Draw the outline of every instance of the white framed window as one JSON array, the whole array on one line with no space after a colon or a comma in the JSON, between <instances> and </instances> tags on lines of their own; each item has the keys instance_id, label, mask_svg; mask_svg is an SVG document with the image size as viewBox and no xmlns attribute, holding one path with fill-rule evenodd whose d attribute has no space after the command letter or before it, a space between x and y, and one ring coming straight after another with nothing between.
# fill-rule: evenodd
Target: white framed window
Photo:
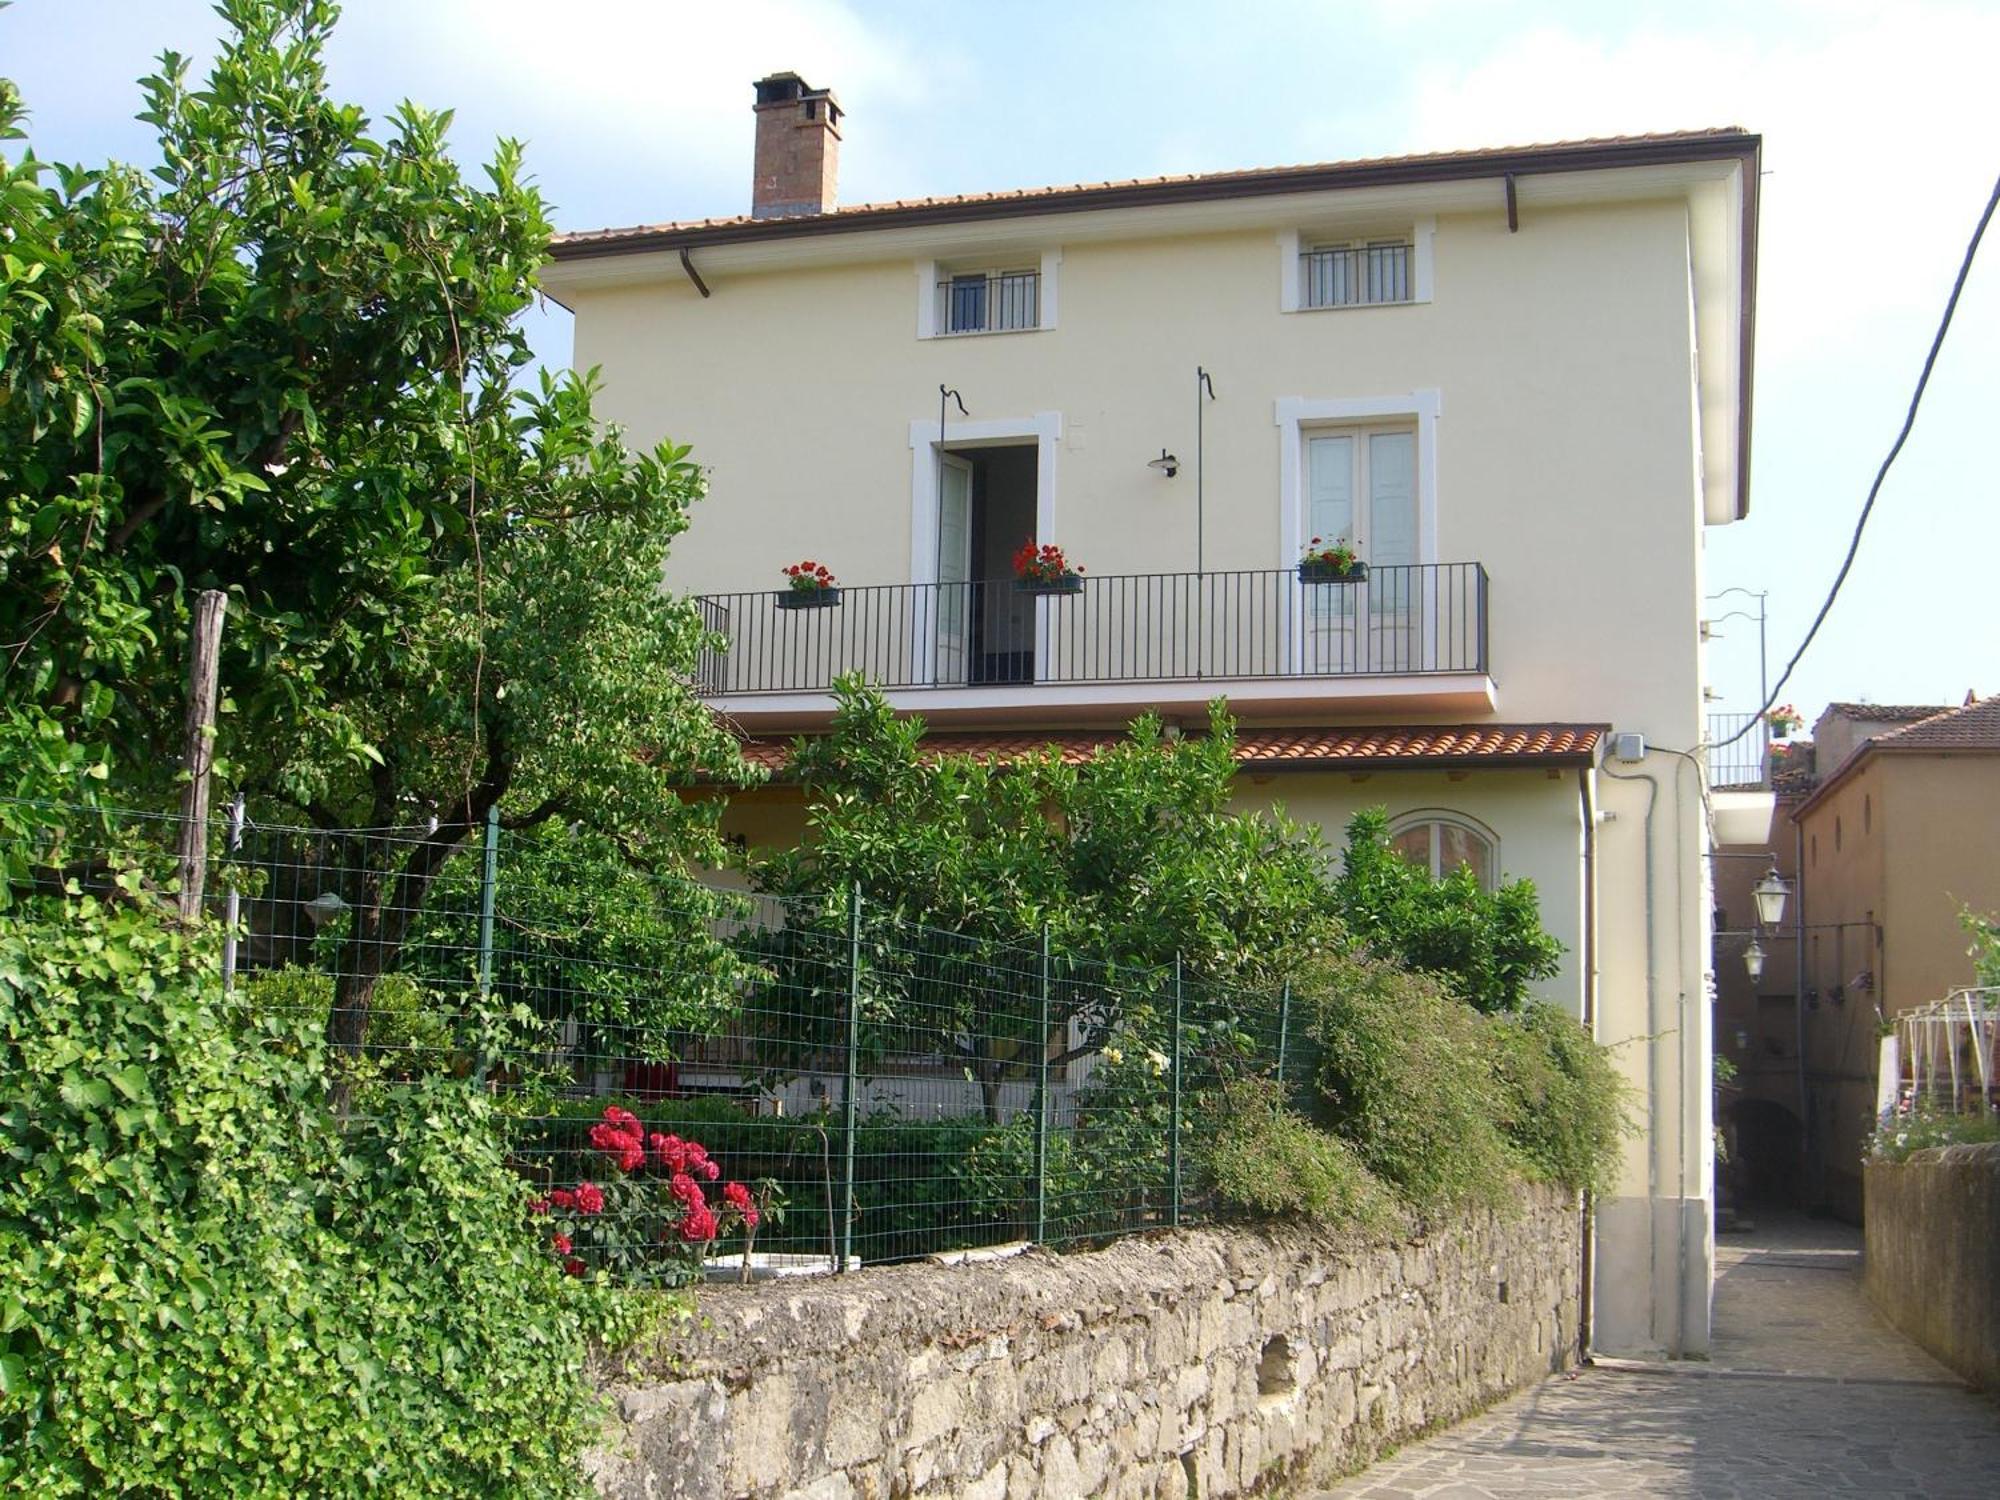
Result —
<instances>
[{"instance_id":1,"label":"white framed window","mask_svg":"<svg viewBox=\"0 0 2000 1500\"><path fill-rule=\"evenodd\" d=\"M1433 218L1415 219L1407 228L1391 227L1370 232L1287 230L1280 233L1280 311L1293 312L1427 303L1433 299Z\"/></svg>"},{"instance_id":2,"label":"white framed window","mask_svg":"<svg viewBox=\"0 0 2000 1500\"><path fill-rule=\"evenodd\" d=\"M1388 827L1389 844L1395 852L1427 872L1434 879L1441 879L1463 866L1469 869L1483 890L1495 890L1499 876L1498 839L1489 828L1462 814L1440 809L1422 809L1397 817Z\"/></svg>"},{"instance_id":3,"label":"white framed window","mask_svg":"<svg viewBox=\"0 0 2000 1500\"><path fill-rule=\"evenodd\" d=\"M1437 428L1442 408L1441 393L1433 387L1397 395L1345 398L1279 397L1274 412L1280 443L1281 520L1277 566L1288 567L1297 560L1301 546L1317 535L1329 542L1345 538L1371 566L1396 567L1437 562L1438 541Z\"/></svg>"},{"instance_id":4,"label":"white framed window","mask_svg":"<svg viewBox=\"0 0 2000 1500\"><path fill-rule=\"evenodd\" d=\"M1407 237L1311 243L1300 251L1301 306L1311 308L1402 303L1412 301L1412 245Z\"/></svg>"},{"instance_id":5,"label":"white framed window","mask_svg":"<svg viewBox=\"0 0 2000 1500\"><path fill-rule=\"evenodd\" d=\"M1330 545L1342 541L1352 544L1359 558L1376 567L1408 567L1421 561L1415 422L1301 427L1304 446L1305 502L1301 514L1303 544L1317 538Z\"/></svg>"},{"instance_id":6,"label":"white framed window","mask_svg":"<svg viewBox=\"0 0 2000 1500\"><path fill-rule=\"evenodd\" d=\"M1061 251L1049 250L1037 255L918 261L916 268L918 284L917 336L921 339L1035 331L1055 328L1057 277Z\"/></svg>"}]
</instances>

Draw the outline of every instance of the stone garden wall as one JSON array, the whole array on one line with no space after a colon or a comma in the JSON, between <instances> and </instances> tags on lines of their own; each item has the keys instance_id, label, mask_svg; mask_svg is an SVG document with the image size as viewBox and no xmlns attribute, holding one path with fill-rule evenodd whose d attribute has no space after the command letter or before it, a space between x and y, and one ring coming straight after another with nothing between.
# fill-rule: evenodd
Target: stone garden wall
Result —
<instances>
[{"instance_id":1,"label":"stone garden wall","mask_svg":"<svg viewBox=\"0 0 2000 1500\"><path fill-rule=\"evenodd\" d=\"M617 1417L591 1467L601 1495L715 1500L871 1497L1211 1497L1276 1491L1350 1470L1423 1429L1450 1422L1573 1360L1578 1318L1579 1212L1568 1196L1533 1190L1513 1218L1476 1214L1421 1241L1369 1245L1294 1228L1202 1228L1126 1240L1100 1251L1062 1255L1036 1251L1000 1261L873 1268L843 1278L703 1288L694 1324L672 1338L661 1369L628 1371L604 1383Z\"/></svg>"},{"instance_id":2,"label":"stone garden wall","mask_svg":"<svg viewBox=\"0 0 2000 1500\"><path fill-rule=\"evenodd\" d=\"M1894 1325L1959 1374L1989 1392L2000 1394L2000 1143L1943 1147L1919 1152L1902 1162L1871 1160L1865 1164L1865 1283L1869 1297Z\"/></svg>"}]
</instances>

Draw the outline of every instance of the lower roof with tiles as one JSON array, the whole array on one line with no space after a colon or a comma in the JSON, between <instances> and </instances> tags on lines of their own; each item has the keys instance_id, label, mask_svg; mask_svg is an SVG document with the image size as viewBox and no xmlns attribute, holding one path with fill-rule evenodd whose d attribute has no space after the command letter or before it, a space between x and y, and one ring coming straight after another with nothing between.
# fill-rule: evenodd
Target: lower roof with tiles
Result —
<instances>
[{"instance_id":1,"label":"lower roof with tiles","mask_svg":"<svg viewBox=\"0 0 2000 1500\"><path fill-rule=\"evenodd\" d=\"M1238 764L1259 770L1424 769L1459 769L1484 766L1552 767L1589 766L1607 725L1540 723L1339 728L1250 727L1238 731L1234 751ZM1034 732L942 731L925 735L921 746L926 757L964 756L1004 764L1034 758L1053 748L1065 764L1081 764L1124 737L1119 732L1066 730ZM781 774L791 757L792 739L748 738L740 746L746 761Z\"/></svg>"}]
</instances>

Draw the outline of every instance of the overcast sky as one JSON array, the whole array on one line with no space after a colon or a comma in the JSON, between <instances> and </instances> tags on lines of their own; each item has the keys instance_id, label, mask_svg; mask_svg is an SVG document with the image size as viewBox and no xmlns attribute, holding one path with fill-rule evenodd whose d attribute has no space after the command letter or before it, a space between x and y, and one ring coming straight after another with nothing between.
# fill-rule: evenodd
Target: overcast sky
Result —
<instances>
[{"instance_id":1,"label":"overcast sky","mask_svg":"<svg viewBox=\"0 0 2000 1500\"><path fill-rule=\"evenodd\" d=\"M1963 248L2000 166L2000 5L1949 3L1465 3L1461 0L1220 5L781 0L688 4L651 0L350 0L330 61L334 90L379 112L403 97L457 109L454 148L469 162L503 134L518 136L565 229L742 212L749 196L752 78L786 67L835 90L848 110L839 184L843 202L1668 129L1740 124L1765 136L1752 517L1709 533L1710 586L1769 590L1773 680L1830 583L1872 473L1894 436ZM1991 457L2000 384L2000 229L1974 272L1912 440L1892 474L1839 605L1785 695L1811 718L1828 699L1947 703L2000 691L2000 487ZM56 161L153 160L134 82L164 48L205 58L218 24L205 0L22 0L0 14L0 70L24 89L36 152ZM1756 627L1725 621L1710 666L1725 709L1756 706ZM550 317L535 328L545 359L567 362L567 327Z\"/></svg>"}]
</instances>

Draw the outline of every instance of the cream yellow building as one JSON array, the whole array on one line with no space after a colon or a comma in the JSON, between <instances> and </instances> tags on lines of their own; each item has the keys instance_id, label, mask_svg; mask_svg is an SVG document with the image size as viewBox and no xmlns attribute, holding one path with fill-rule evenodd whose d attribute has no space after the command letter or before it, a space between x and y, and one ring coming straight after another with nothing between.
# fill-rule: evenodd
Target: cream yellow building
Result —
<instances>
[{"instance_id":1,"label":"cream yellow building","mask_svg":"<svg viewBox=\"0 0 2000 1500\"><path fill-rule=\"evenodd\" d=\"M1384 803L1411 854L1535 880L1566 961L1546 991L1614 1046L1645 1103L1618 1194L1597 1205L1595 1344L1606 1351L1698 1354L1707 1348L1712 1235L1700 616L1703 531L1745 514L1759 138L1730 130L837 208L831 194L845 117L833 95L784 73L758 83L755 212L740 218L573 235L559 242L545 286L575 313L576 364L603 371L602 411L638 439L691 442L712 486L668 571L732 643L704 672L711 700L753 736L777 738L824 722L833 675L860 669L945 734L977 738L1101 731L1150 706L1198 725L1206 700L1222 695L1262 748L1245 755L1242 805L1283 803L1336 837L1352 810ZM1046 594L1016 588L1008 559L1026 537L1060 546L1082 579ZM780 568L810 558L838 575L839 602L786 609ZM1368 577L1315 582L1297 567L1313 537L1350 543ZM790 837L798 817L779 790L733 814L755 839Z\"/></svg>"}]
</instances>

